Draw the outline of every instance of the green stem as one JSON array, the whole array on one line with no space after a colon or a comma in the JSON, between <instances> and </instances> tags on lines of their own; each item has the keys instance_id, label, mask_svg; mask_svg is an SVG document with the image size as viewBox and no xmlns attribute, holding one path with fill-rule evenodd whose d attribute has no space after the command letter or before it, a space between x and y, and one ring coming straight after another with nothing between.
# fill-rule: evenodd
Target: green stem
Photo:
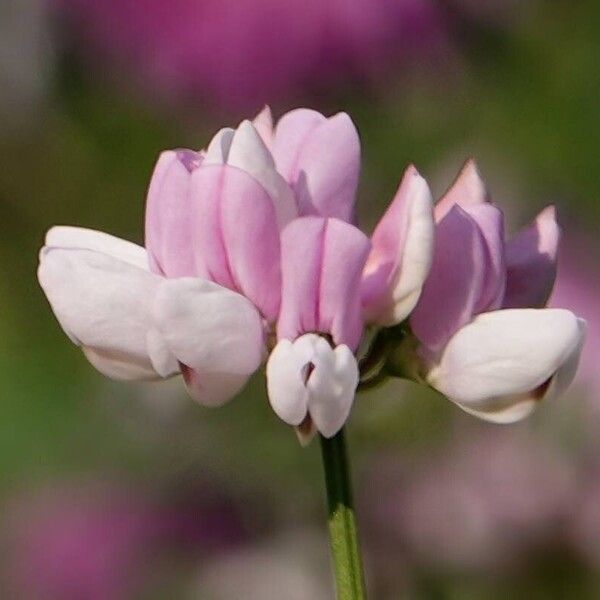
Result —
<instances>
[{"instance_id":1,"label":"green stem","mask_svg":"<svg viewBox=\"0 0 600 600\"><path fill-rule=\"evenodd\" d=\"M320 435L328 504L328 522L330 542L336 584L337 600L365 600L366 594L360 550L358 540L356 520L353 505L351 485L343 428L333 437L328 439Z\"/></svg>"}]
</instances>

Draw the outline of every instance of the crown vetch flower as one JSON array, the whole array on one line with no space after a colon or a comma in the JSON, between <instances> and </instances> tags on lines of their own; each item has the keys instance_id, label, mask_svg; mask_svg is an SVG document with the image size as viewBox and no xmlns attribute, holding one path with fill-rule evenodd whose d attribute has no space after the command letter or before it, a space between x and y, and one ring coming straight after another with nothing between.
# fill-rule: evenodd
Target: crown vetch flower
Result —
<instances>
[{"instance_id":1,"label":"crown vetch flower","mask_svg":"<svg viewBox=\"0 0 600 600\"><path fill-rule=\"evenodd\" d=\"M584 322L566 310L544 309L554 282L559 231L552 206L541 212L532 225L506 243L501 210L493 204L472 160L434 209L429 186L412 165L405 172L394 199L369 240L353 223L361 144L351 119L343 112L329 118L306 108L286 113L275 126L268 106L252 121L218 131L205 150L171 150L160 155L148 190L145 248L103 233L74 227L52 227L40 255L39 280L63 329L102 373L120 379L150 379L182 374L191 395L204 405L220 405L235 395L266 359L269 399L275 412L307 439L315 430L330 438L344 425L361 375L356 356L366 325L378 330L373 347L382 355L368 352L362 364L427 382L469 412L491 421L510 422L526 416L540 399L561 392L573 378L584 336Z\"/></svg>"},{"instance_id":2,"label":"crown vetch flower","mask_svg":"<svg viewBox=\"0 0 600 600\"><path fill-rule=\"evenodd\" d=\"M412 166L407 170L393 203L370 240L352 224L360 164L360 141L354 124L344 112L328 118L310 109L297 109L285 114L275 126L268 106L252 121L243 121L237 129L222 128L203 151L183 149L161 153L148 189L144 248L101 232L72 227L53 227L40 254L39 280L63 329L102 373L118 379L158 379L182 373L191 396L206 405L220 405L236 394L267 356L275 332L278 340L267 366L269 397L275 411L288 423L332 437L343 425L351 408L359 377L356 354L366 323L396 323L404 319L417 301L432 258L434 229L431 196L427 185Z\"/></svg>"},{"instance_id":3,"label":"crown vetch flower","mask_svg":"<svg viewBox=\"0 0 600 600\"><path fill-rule=\"evenodd\" d=\"M410 317L410 334L396 348L391 368L411 373L416 379L423 379L468 412L486 420L503 423L513 422L527 416L541 399L561 394L574 377L585 333L585 323L567 310L544 308L553 287L556 270L556 255L560 235L553 206L542 210L532 225L505 243L502 212L491 201L473 160L468 161L451 188L435 207L436 239L433 263L419 300Z\"/></svg>"}]
</instances>

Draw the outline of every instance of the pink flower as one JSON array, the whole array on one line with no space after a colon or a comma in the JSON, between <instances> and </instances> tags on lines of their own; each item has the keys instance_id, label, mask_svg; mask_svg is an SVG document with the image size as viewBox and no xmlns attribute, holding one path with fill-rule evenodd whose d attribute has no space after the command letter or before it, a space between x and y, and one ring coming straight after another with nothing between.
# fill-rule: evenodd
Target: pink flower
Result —
<instances>
[{"instance_id":1,"label":"pink flower","mask_svg":"<svg viewBox=\"0 0 600 600\"><path fill-rule=\"evenodd\" d=\"M554 283L559 232L553 207L546 208L529 227L505 243L502 212L490 200L474 162L468 161L455 183L435 207L436 235L433 263L419 300L410 318L411 336L403 342L410 356L403 366L419 379L423 379L468 412L487 420L504 423L516 421L528 415L541 399L560 394L573 379L584 339L585 322L566 310L544 308Z\"/></svg>"},{"instance_id":2,"label":"pink flower","mask_svg":"<svg viewBox=\"0 0 600 600\"><path fill-rule=\"evenodd\" d=\"M366 529L379 552L402 553L390 564L395 565L399 559L431 567L459 570L493 570L495 574L504 567L522 568L526 555L558 540L577 502L578 473L576 467L542 440L519 430L480 429L471 427L452 432L451 441L428 455L403 461L395 454L376 460L364 471L369 475L364 487L369 498L381 498L379 503L366 502L368 523Z\"/></svg>"},{"instance_id":3,"label":"pink flower","mask_svg":"<svg viewBox=\"0 0 600 600\"><path fill-rule=\"evenodd\" d=\"M40 257L39 280L63 329L102 373L120 379L166 378L181 372L191 395L202 404L218 406L233 397L272 352L267 362L269 400L276 413L308 439L315 430L332 437L347 420L360 377L357 356L365 327L379 329L384 340L382 356L366 355L365 363L428 382L467 411L494 422L510 422L526 416L541 398L561 392L573 378L583 341L584 323L568 311L542 309L553 286L559 233L552 207L542 212L533 225L505 244L501 211L490 202L475 165L470 161L434 211L428 185L412 165L406 170L395 198L369 240L352 222L360 165L360 142L352 121L344 112L329 118L307 108L290 111L274 126L268 107L253 120L218 131L204 151L173 150L160 155L148 192L145 248L103 233L72 227L55 227L49 231Z\"/></svg>"},{"instance_id":4,"label":"pink flower","mask_svg":"<svg viewBox=\"0 0 600 600\"><path fill-rule=\"evenodd\" d=\"M312 110L298 109L284 115L274 128L268 107L252 123L245 121L236 129L222 128L203 151L183 150L163 152L158 161L148 190L145 248L100 232L71 227L52 227L40 256L39 280L63 329L102 373L118 379L157 379L182 373L191 395L203 405L221 405L237 393L273 349L267 368L269 396L276 413L287 422L331 437L341 428L349 414L359 377L356 355L366 322L402 320L414 306L431 262L433 223L430 194L424 180L411 168L406 174L398 194L371 241L352 224L360 164L360 142L352 120L344 113L328 118Z\"/></svg>"}]
</instances>

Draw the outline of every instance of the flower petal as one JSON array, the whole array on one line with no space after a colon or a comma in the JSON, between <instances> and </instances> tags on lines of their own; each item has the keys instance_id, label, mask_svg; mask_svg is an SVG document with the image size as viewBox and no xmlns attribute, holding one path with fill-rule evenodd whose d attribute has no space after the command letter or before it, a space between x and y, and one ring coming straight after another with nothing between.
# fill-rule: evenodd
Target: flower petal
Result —
<instances>
[{"instance_id":1,"label":"flower petal","mask_svg":"<svg viewBox=\"0 0 600 600\"><path fill-rule=\"evenodd\" d=\"M248 297L268 320L275 321L279 310L281 282L279 232L273 203L262 186L253 178L242 170L227 165L215 166L200 167L192 176L192 190L194 206L193 224L196 234L194 238L197 269L202 276Z\"/></svg>"},{"instance_id":2,"label":"flower petal","mask_svg":"<svg viewBox=\"0 0 600 600\"><path fill-rule=\"evenodd\" d=\"M421 343L434 353L439 352L454 333L472 318L483 289L486 266L486 253L485 242L477 224L460 206L456 206L437 224L434 256L431 269L422 290L421 296L410 317L412 330Z\"/></svg>"},{"instance_id":3,"label":"flower petal","mask_svg":"<svg viewBox=\"0 0 600 600\"><path fill-rule=\"evenodd\" d=\"M211 140L206 150L204 157L204 164L223 164L227 163L228 158L235 131L233 128L228 127L224 127L215 134Z\"/></svg>"},{"instance_id":4,"label":"flower petal","mask_svg":"<svg viewBox=\"0 0 600 600\"><path fill-rule=\"evenodd\" d=\"M476 222L485 241L486 256L485 279L480 297L475 308L476 313L494 310L501 307L506 287L506 275L504 229L504 219L502 210L489 203L467 205L464 209Z\"/></svg>"},{"instance_id":5,"label":"flower petal","mask_svg":"<svg viewBox=\"0 0 600 600\"><path fill-rule=\"evenodd\" d=\"M558 247L560 239L560 229L557 223L555 207L550 205L542 211L531 225L520 232L507 244L506 252L507 270L507 283L504 304L504 308L532 307L540 308L545 306L550 296L555 282Z\"/></svg>"},{"instance_id":6,"label":"flower petal","mask_svg":"<svg viewBox=\"0 0 600 600\"><path fill-rule=\"evenodd\" d=\"M250 121L244 120L238 127L233 135L226 162L230 166L238 168L252 176L264 188L271 198L276 211L279 228L281 229L297 216L296 204L292 190L283 177L277 172L272 155L256 130Z\"/></svg>"},{"instance_id":7,"label":"flower petal","mask_svg":"<svg viewBox=\"0 0 600 600\"><path fill-rule=\"evenodd\" d=\"M273 150L278 170L293 187L301 215L318 215L337 218L347 221L353 221L355 197L360 169L360 141L354 124L346 113L339 113L327 120L317 112L300 109L286 114L279 122L276 129Z\"/></svg>"},{"instance_id":8,"label":"flower petal","mask_svg":"<svg viewBox=\"0 0 600 600\"><path fill-rule=\"evenodd\" d=\"M357 362L350 348L345 345L340 345L333 349L328 345L319 344L315 347L315 351L312 361L315 367L308 380L307 386L309 391L308 408L311 417L320 433L326 437L332 437L342 428L348 417L351 409L359 379L359 372Z\"/></svg>"},{"instance_id":9,"label":"flower petal","mask_svg":"<svg viewBox=\"0 0 600 600\"><path fill-rule=\"evenodd\" d=\"M294 343L286 338L279 341L269 356L266 369L268 395L270 403L274 411L282 420L291 425L298 426L306 418L308 407L308 391L304 381L307 367L310 362L313 352L314 338L318 338L317 334L309 334L299 337Z\"/></svg>"},{"instance_id":10,"label":"flower petal","mask_svg":"<svg viewBox=\"0 0 600 600\"><path fill-rule=\"evenodd\" d=\"M267 365L267 378L269 398L271 405L278 416L291 425L300 425L308 414L320 432L327 437L335 435L347 420L353 401L359 377L357 363L350 349L344 344L333 349L325 339L315 334L305 334L295 341L281 340L272 352Z\"/></svg>"},{"instance_id":11,"label":"flower petal","mask_svg":"<svg viewBox=\"0 0 600 600\"><path fill-rule=\"evenodd\" d=\"M435 217L437 222L441 221L454 205L458 205L463 208L484 203L489 201L489 195L486 186L482 179L477 165L474 159L469 159L462 168L457 178L449 189L435 206Z\"/></svg>"},{"instance_id":12,"label":"flower petal","mask_svg":"<svg viewBox=\"0 0 600 600\"><path fill-rule=\"evenodd\" d=\"M267 147L270 151L273 145L274 137L273 116L269 106L265 105L264 107L253 120L252 123Z\"/></svg>"},{"instance_id":13,"label":"flower petal","mask_svg":"<svg viewBox=\"0 0 600 600\"><path fill-rule=\"evenodd\" d=\"M160 155L151 180L147 196L145 226L145 242L151 261L152 271L170 277L191 276L195 274L194 260L191 243L193 232L190 220L191 201L189 196L191 172L201 164L202 158L199 153L189 150L166 151Z\"/></svg>"},{"instance_id":14,"label":"flower petal","mask_svg":"<svg viewBox=\"0 0 600 600\"><path fill-rule=\"evenodd\" d=\"M86 249L103 253L145 270L149 270L148 256L145 249L138 245L106 233L90 229L68 226L54 226L47 232L45 240L45 248Z\"/></svg>"},{"instance_id":15,"label":"flower petal","mask_svg":"<svg viewBox=\"0 0 600 600\"><path fill-rule=\"evenodd\" d=\"M294 183L297 177L297 164L303 146L316 128L327 121L326 117L317 111L309 109L296 109L288 112L280 118L276 125L273 152L274 159L279 173L290 183Z\"/></svg>"},{"instance_id":16,"label":"flower petal","mask_svg":"<svg viewBox=\"0 0 600 600\"><path fill-rule=\"evenodd\" d=\"M485 419L497 422L511 422L527 415L541 398L559 393L569 384L574 374L584 335L584 324L569 311L558 309L510 309L481 314L457 332L447 344L438 364L432 368L427 377L430 384L464 409Z\"/></svg>"},{"instance_id":17,"label":"flower petal","mask_svg":"<svg viewBox=\"0 0 600 600\"><path fill-rule=\"evenodd\" d=\"M263 328L259 313L247 299L212 282L195 278L182 278L163 281L157 292L154 307L154 318L167 346L178 361L195 372L191 378L195 398L205 405L220 405L237 393L261 363L264 349ZM181 368L185 375L191 375L186 369Z\"/></svg>"},{"instance_id":18,"label":"flower petal","mask_svg":"<svg viewBox=\"0 0 600 600\"><path fill-rule=\"evenodd\" d=\"M428 185L412 164L406 171L393 201L377 226L372 237L372 248L364 270L362 282L362 299L364 314L368 320L383 326L390 326L398 323L405 319L417 303L421 290L430 268L433 256L435 228L433 219L432 198Z\"/></svg>"},{"instance_id":19,"label":"flower petal","mask_svg":"<svg viewBox=\"0 0 600 600\"><path fill-rule=\"evenodd\" d=\"M38 275L40 283L63 329L75 343L81 346L88 358L96 368L109 377L120 379L150 379L173 374L178 371L177 364L171 356L164 353L153 329L151 317L151 305L157 289L162 279L158 276L108 254L93 250L74 248L47 247L42 250ZM150 344L149 337L155 336Z\"/></svg>"},{"instance_id":20,"label":"flower petal","mask_svg":"<svg viewBox=\"0 0 600 600\"><path fill-rule=\"evenodd\" d=\"M319 332L332 335L335 344L346 344L355 350L360 340L363 329L360 302L360 278L370 246L369 240L356 228L342 221L315 217L305 217L293 221L282 233L282 302L278 325L278 337L292 339L308 332Z\"/></svg>"}]
</instances>

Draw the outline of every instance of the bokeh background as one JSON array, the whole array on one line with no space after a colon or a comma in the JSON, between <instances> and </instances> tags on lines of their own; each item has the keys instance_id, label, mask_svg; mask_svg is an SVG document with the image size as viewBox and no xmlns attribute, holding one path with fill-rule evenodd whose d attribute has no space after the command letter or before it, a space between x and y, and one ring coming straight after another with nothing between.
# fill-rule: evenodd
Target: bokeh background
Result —
<instances>
[{"instance_id":1,"label":"bokeh background","mask_svg":"<svg viewBox=\"0 0 600 600\"><path fill-rule=\"evenodd\" d=\"M62 334L36 282L37 253L46 229L53 224L86 225L141 243L145 192L158 151L170 147L202 147L217 128L255 114L268 102L277 116L297 105L351 113L361 133L364 161L358 202L361 224L370 229L391 197L406 163L414 162L440 195L466 157L476 156L495 199L505 207L514 231L547 203L556 203L565 232L553 305L571 308L589 322L589 337L577 379L567 396L544 407L526 422L508 427L480 424L437 395L396 381L358 397L349 427L358 508L372 599L600 598L600 342L600 111L597 104L600 87L600 4L595 0L303 0L3 0L0 4L0 591L2 599L101 600L180 598L216 600L326 599L332 597L324 522L325 514L318 444L301 450L293 433L269 409L260 377L221 411L195 406L177 380L148 386L110 382L94 371Z\"/></svg>"}]
</instances>

